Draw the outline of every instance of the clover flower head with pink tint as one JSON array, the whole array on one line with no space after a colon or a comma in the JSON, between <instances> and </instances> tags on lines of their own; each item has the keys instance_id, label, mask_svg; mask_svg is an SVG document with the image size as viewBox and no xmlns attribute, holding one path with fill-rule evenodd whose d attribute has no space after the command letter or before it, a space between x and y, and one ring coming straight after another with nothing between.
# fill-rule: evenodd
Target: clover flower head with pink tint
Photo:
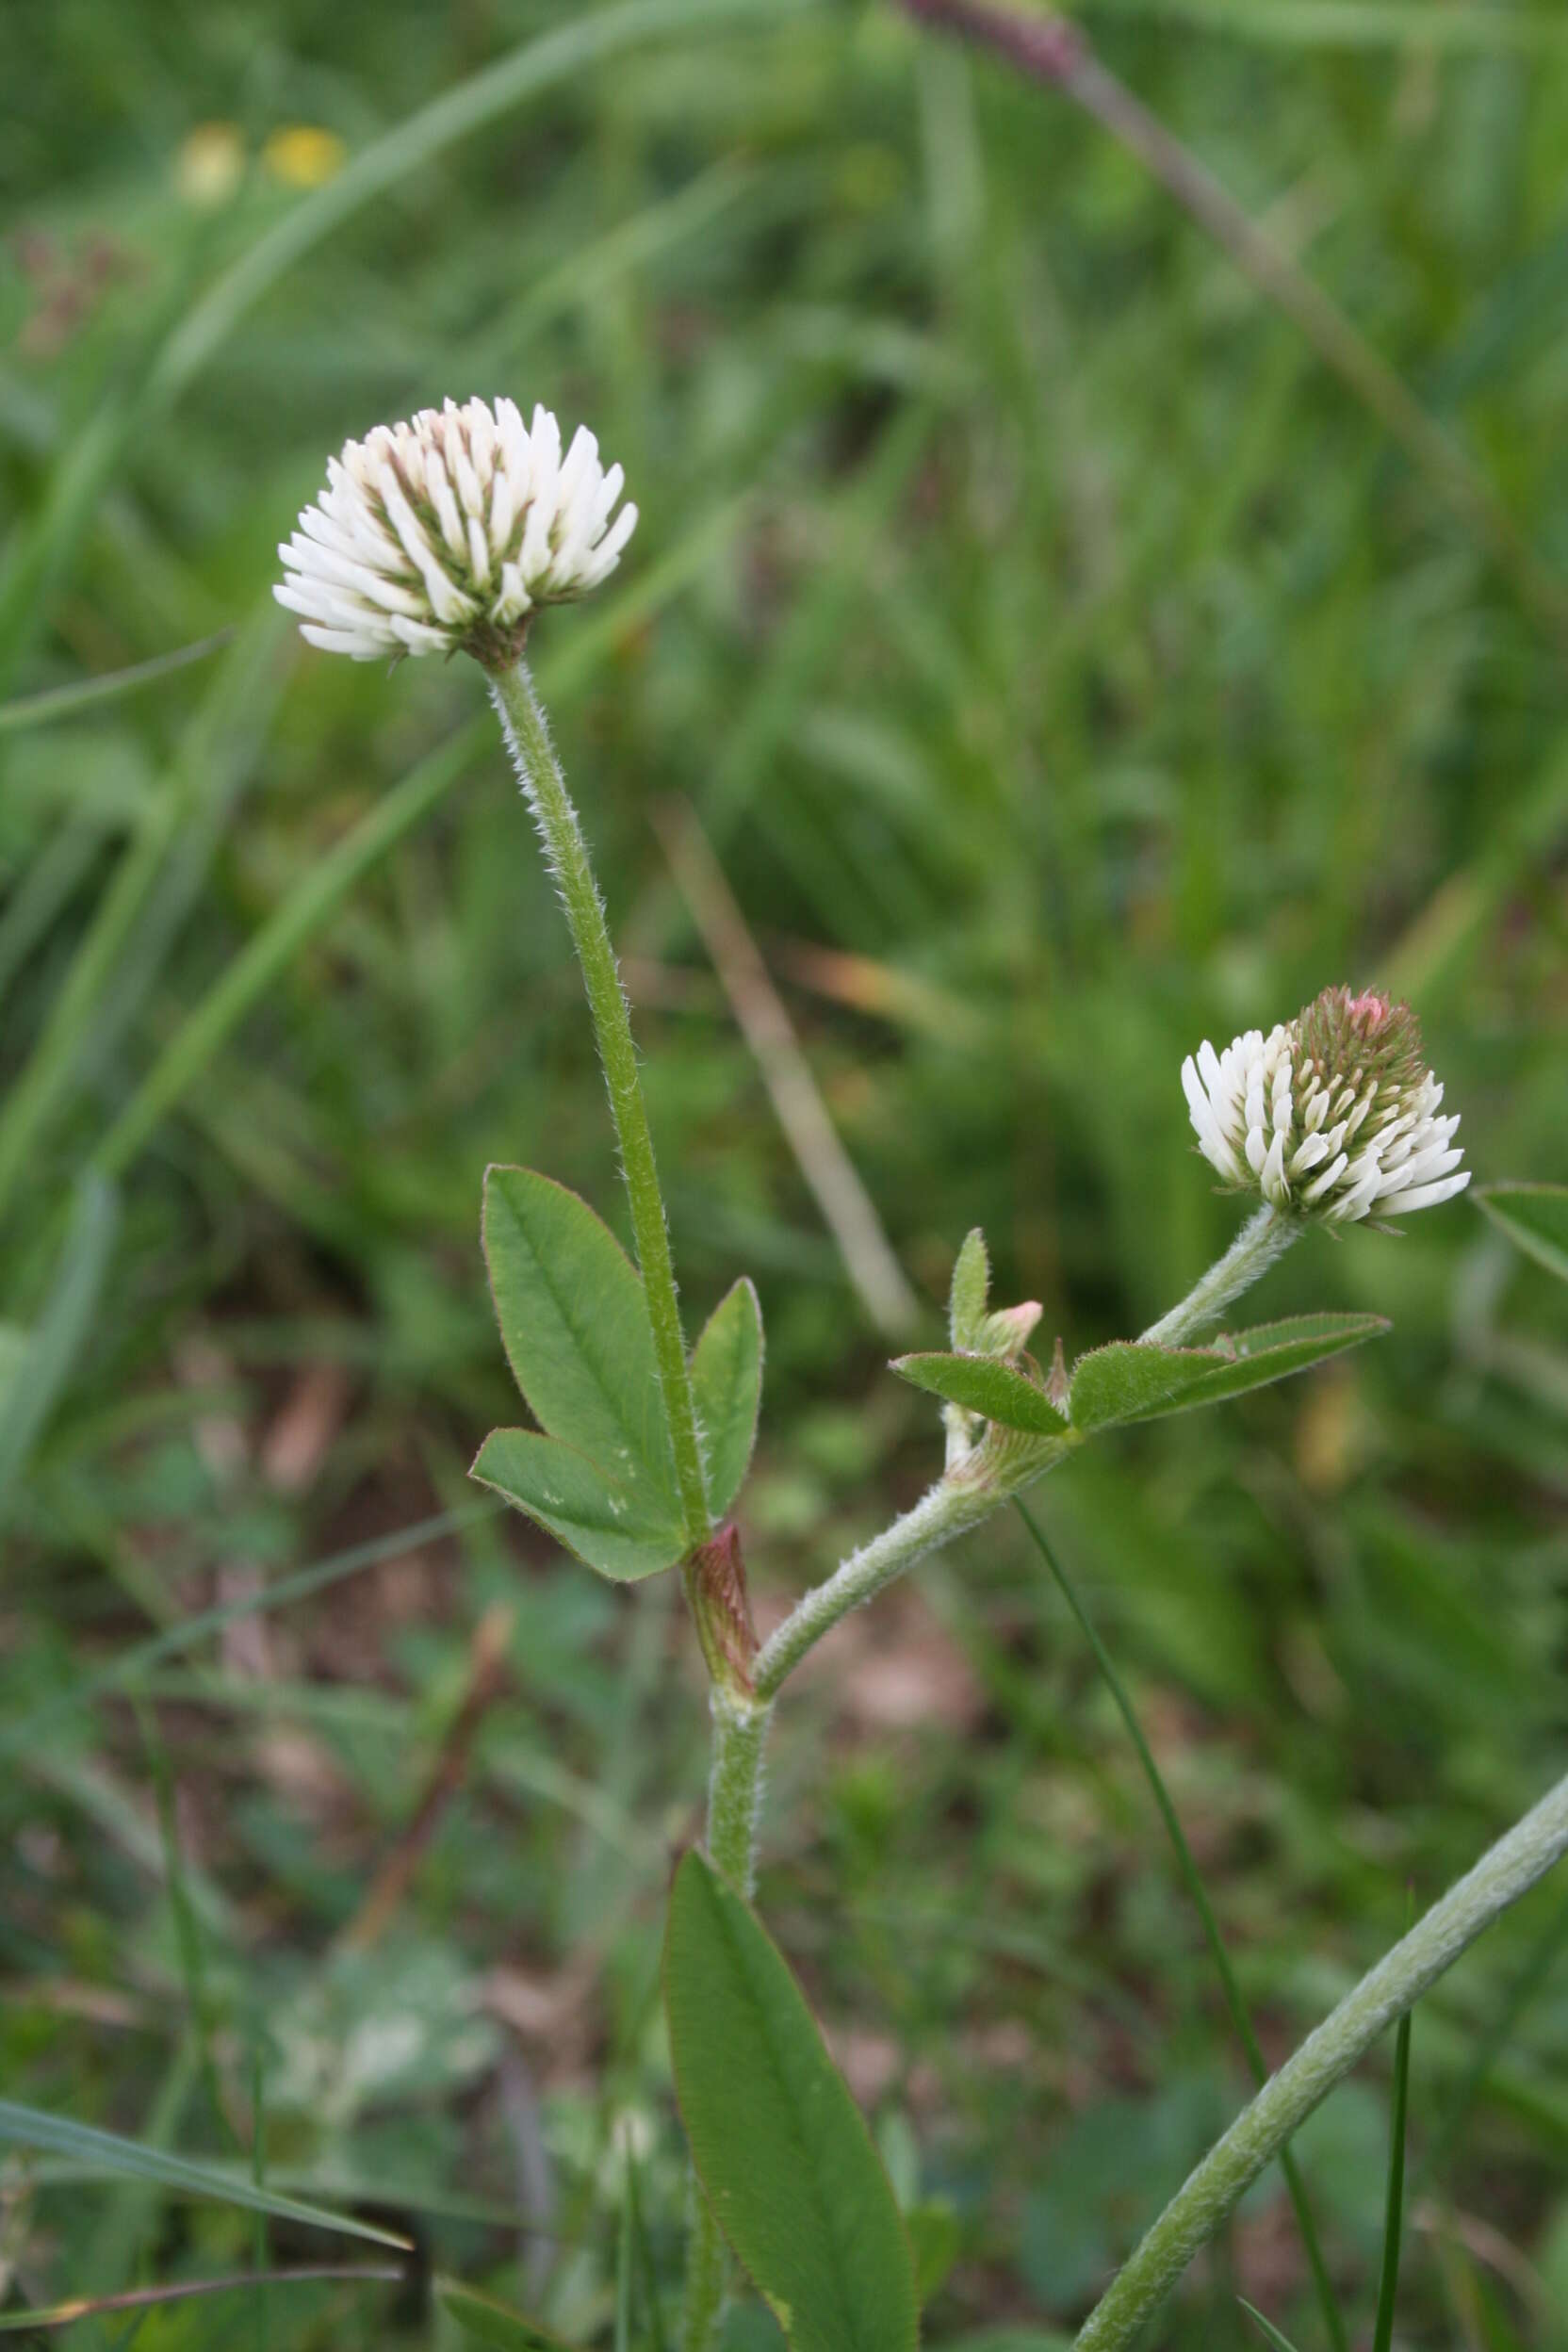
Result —
<instances>
[{"instance_id":1,"label":"clover flower head with pink tint","mask_svg":"<svg viewBox=\"0 0 1568 2352\"><path fill-rule=\"evenodd\" d=\"M1245 1033L1217 1054L1207 1039L1183 1065L1183 1082L1199 1147L1230 1187L1255 1191L1279 1211L1335 1224L1437 1206L1464 1188L1471 1179L1454 1139L1460 1115L1441 1113L1444 1089L1425 1063L1418 1023L1408 1006L1378 991L1327 988L1290 1022Z\"/></svg>"}]
</instances>

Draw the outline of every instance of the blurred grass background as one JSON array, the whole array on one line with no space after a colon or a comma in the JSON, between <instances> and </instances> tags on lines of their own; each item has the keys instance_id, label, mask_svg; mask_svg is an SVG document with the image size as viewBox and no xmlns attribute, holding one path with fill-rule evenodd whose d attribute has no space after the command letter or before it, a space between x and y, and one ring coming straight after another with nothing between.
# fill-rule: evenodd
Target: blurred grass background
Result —
<instances>
[{"instance_id":1,"label":"blurred grass background","mask_svg":"<svg viewBox=\"0 0 1568 2352\"><path fill-rule=\"evenodd\" d=\"M1236 1222L1188 1151L1179 1059L1342 978L1411 994L1480 1178L1563 1175L1568 701L1563 636L1452 504L1133 159L1070 105L873 7L710 6L11 0L0 165L0 681L43 695L232 628L221 648L126 695L0 713L1 1734L0 2078L7 2097L351 2203L583 2341L611 2328L628 2148L665 2295L678 2266L681 2169L657 1998L667 1869L699 1821L705 1709L672 1583L617 1592L487 1510L464 1475L479 1438L516 1413L482 1287L476 1213L487 1161L541 1165L620 1221L606 1120L565 936L469 667L362 668L307 653L269 601L277 543L345 435L452 392L542 398L623 461L645 520L604 596L540 626L536 660L627 959L692 1329L738 1270L756 1276L770 1334L763 1440L743 1517L765 1616L921 1488L939 1460L929 1404L898 1385L777 1122L649 820L671 793L690 799L796 1022L816 1079L932 1329L957 1241L983 1222L1004 1299L1037 1296L1070 1351L1140 1328L1193 1280ZM1133 1684L1275 2059L1561 1765L1568 1610L1563 1308L1462 1200L1389 1238L1312 1238L1270 1275L1256 1315L1332 1304L1390 1314L1392 1336L1315 1378L1098 1448L1039 1492L1039 1511ZM932 2251L931 2342L1068 2327L1245 2091L1241 2058L1119 1723L1021 1528L1005 1517L834 1637L776 1725L760 1899L819 2010ZM1568 31L1554 9L1303 0L1101 0L1079 20L1103 58L1332 297L1478 466L1547 576L1568 584ZM1568 1911L1548 1884L1422 2005L1413 2036L1413 2209L1399 2341L1501 2352L1568 2345ZM331 2254L330 2241L18 2154L0 2175L0 2277L12 2306ZM142 2347L454 2344L420 2290L317 2284L163 2307L131 2324ZM1243 2293L1310 2350L1322 2340L1278 2176L1269 2176L1156 2336L1204 2352L1252 2342ZM1322 2110L1299 2148L1348 2310L1368 2324L1386 2151L1386 2054ZM191 1037L237 955L293 922L239 1024Z\"/></svg>"}]
</instances>

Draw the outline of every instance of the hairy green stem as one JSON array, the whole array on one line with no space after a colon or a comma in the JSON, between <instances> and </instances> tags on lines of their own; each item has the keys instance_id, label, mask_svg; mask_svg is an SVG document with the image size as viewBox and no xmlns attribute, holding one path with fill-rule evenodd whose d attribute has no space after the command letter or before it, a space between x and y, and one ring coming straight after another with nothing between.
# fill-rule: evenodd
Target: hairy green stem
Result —
<instances>
[{"instance_id":1,"label":"hairy green stem","mask_svg":"<svg viewBox=\"0 0 1568 2352\"><path fill-rule=\"evenodd\" d=\"M1214 2234L1253 2180L1324 2098L1393 2022L1409 2009L1497 1917L1540 1880L1568 1848L1568 1782L1566 1776L1474 1867L1363 1980L1284 2065L1206 2156L1150 2230L1079 2332L1073 2352L1123 2352L1200 2246Z\"/></svg>"},{"instance_id":2,"label":"hairy green stem","mask_svg":"<svg viewBox=\"0 0 1568 2352\"><path fill-rule=\"evenodd\" d=\"M1233 1242L1183 1300L1139 1336L1142 1343L1169 1347L1183 1346L1219 1315L1223 1309L1249 1287L1290 1247L1303 1230L1300 1223L1266 1203L1254 1214Z\"/></svg>"},{"instance_id":3,"label":"hairy green stem","mask_svg":"<svg viewBox=\"0 0 1568 2352\"><path fill-rule=\"evenodd\" d=\"M845 1560L829 1578L808 1592L764 1644L752 1670L757 1698L771 1701L802 1657L847 1612L868 1601L923 1555L982 1521L999 1507L1008 1490L985 1480L947 1477L937 1482L917 1504Z\"/></svg>"},{"instance_id":4,"label":"hairy green stem","mask_svg":"<svg viewBox=\"0 0 1568 2352\"><path fill-rule=\"evenodd\" d=\"M585 842L527 664L521 658L514 667L490 673L491 694L563 901L585 983L619 1147L689 1547L706 1542L711 1527L665 1217L626 998Z\"/></svg>"},{"instance_id":5,"label":"hairy green stem","mask_svg":"<svg viewBox=\"0 0 1568 2352\"><path fill-rule=\"evenodd\" d=\"M754 1887L757 1827L761 1794L763 1756L772 1711L771 1703L753 1704L726 1692L715 1684L710 1692L713 1730L706 1841L711 1861L748 1900ZM729 2264L725 2243L694 2170L689 2180L688 2256L681 2339L682 2352L707 2352L727 2298Z\"/></svg>"},{"instance_id":6,"label":"hairy green stem","mask_svg":"<svg viewBox=\"0 0 1568 2352\"><path fill-rule=\"evenodd\" d=\"M1268 2073L1248 2008L1195 1859L1172 1801L1124 1685L1092 1621L1044 1533L1021 1498L1015 1497L1015 1507L1085 1638L1134 1745L1219 1976L1232 2020L1256 2082L1263 2085ZM1281 2150L1281 2161L1302 2244L1314 2278L1327 2332L1334 2352L1346 2352L1347 2338L1301 2176L1289 2148Z\"/></svg>"}]
</instances>

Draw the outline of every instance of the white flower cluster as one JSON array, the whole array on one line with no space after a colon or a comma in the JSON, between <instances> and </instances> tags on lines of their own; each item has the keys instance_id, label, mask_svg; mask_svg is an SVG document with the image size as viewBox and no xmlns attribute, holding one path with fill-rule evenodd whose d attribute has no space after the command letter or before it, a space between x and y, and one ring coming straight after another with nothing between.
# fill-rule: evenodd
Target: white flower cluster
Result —
<instances>
[{"instance_id":1,"label":"white flower cluster","mask_svg":"<svg viewBox=\"0 0 1568 2352\"><path fill-rule=\"evenodd\" d=\"M580 428L564 455L557 418L537 405L527 429L515 403L505 398L422 411L410 422L377 427L328 463L328 484L280 552L287 577L273 591L279 602L302 616L302 634L314 645L361 660L466 649L492 665L516 658L535 607L582 596L612 571L636 524L637 509L629 503L610 522L625 479L620 466L603 469L595 435Z\"/></svg>"},{"instance_id":2,"label":"white flower cluster","mask_svg":"<svg viewBox=\"0 0 1568 2352\"><path fill-rule=\"evenodd\" d=\"M1424 1062L1418 1026L1409 1008L1377 993L1328 988L1292 1021L1238 1037L1218 1055L1207 1040L1183 1064L1183 1083L1200 1150L1228 1184L1253 1190L1278 1209L1338 1223L1364 1218L1375 1210L1403 1213L1438 1205L1470 1182L1453 1137L1460 1116L1439 1116L1444 1090Z\"/></svg>"}]
</instances>

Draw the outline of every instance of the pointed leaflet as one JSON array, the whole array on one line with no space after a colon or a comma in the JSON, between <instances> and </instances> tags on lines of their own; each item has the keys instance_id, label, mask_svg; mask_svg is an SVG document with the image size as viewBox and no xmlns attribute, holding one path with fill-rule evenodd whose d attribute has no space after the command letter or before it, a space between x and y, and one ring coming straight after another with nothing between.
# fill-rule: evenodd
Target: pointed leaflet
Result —
<instances>
[{"instance_id":1,"label":"pointed leaflet","mask_svg":"<svg viewBox=\"0 0 1568 2352\"><path fill-rule=\"evenodd\" d=\"M1168 1349L1143 1343L1113 1343L1080 1359L1073 1371L1070 1408L1073 1427L1083 1432L1160 1416L1216 1402L1297 1372L1389 1329L1386 1319L1373 1315L1320 1314L1288 1319L1221 1337L1213 1347L1198 1349Z\"/></svg>"},{"instance_id":2,"label":"pointed leaflet","mask_svg":"<svg viewBox=\"0 0 1568 2352\"><path fill-rule=\"evenodd\" d=\"M1060 1436L1067 1432L1067 1419L1051 1402L1040 1386L1017 1368L994 1358L974 1354L928 1352L911 1354L893 1360L891 1368L912 1384L1004 1426L1041 1435Z\"/></svg>"},{"instance_id":3,"label":"pointed leaflet","mask_svg":"<svg viewBox=\"0 0 1568 2352\"><path fill-rule=\"evenodd\" d=\"M977 1227L969 1232L954 1265L951 1285L949 1312L950 1335L954 1349L974 1348L986 1315L989 1279L988 1256L982 1230Z\"/></svg>"},{"instance_id":4,"label":"pointed leaflet","mask_svg":"<svg viewBox=\"0 0 1568 2352\"><path fill-rule=\"evenodd\" d=\"M509 1362L528 1404L545 1430L587 1456L614 1486L638 1499L642 1521L654 1523L677 1508L677 1483L643 1287L637 1273L607 1227L576 1194L530 1169L491 1167L484 1186L483 1242L498 1324Z\"/></svg>"},{"instance_id":5,"label":"pointed leaflet","mask_svg":"<svg viewBox=\"0 0 1568 2352\"><path fill-rule=\"evenodd\" d=\"M1568 1281L1568 1185L1520 1183L1488 1186L1474 1195L1478 1204L1521 1250L1525 1251L1564 1281Z\"/></svg>"},{"instance_id":6,"label":"pointed leaflet","mask_svg":"<svg viewBox=\"0 0 1568 2352\"><path fill-rule=\"evenodd\" d=\"M910 2249L887 2177L864 2124L790 1970L750 1909L694 1850L680 1862L673 1887L664 1955L665 2000L678 2095L699 2180L715 2217L780 2323L792 2352L915 2352L918 2305Z\"/></svg>"},{"instance_id":7,"label":"pointed leaflet","mask_svg":"<svg viewBox=\"0 0 1568 2352\"><path fill-rule=\"evenodd\" d=\"M559 1440L518 1428L492 1431L472 1465L470 1477L496 1491L534 1520L586 1564L615 1580L635 1580L677 1564L687 1549L677 1509L645 1490L617 1487L586 1457Z\"/></svg>"},{"instance_id":8,"label":"pointed leaflet","mask_svg":"<svg viewBox=\"0 0 1568 2352\"><path fill-rule=\"evenodd\" d=\"M694 1401L705 1446L709 1505L716 1520L730 1511L749 1465L757 1428L762 1370L763 1336L760 1304L752 1282L742 1277L714 1310L694 1350L691 1365Z\"/></svg>"}]
</instances>

